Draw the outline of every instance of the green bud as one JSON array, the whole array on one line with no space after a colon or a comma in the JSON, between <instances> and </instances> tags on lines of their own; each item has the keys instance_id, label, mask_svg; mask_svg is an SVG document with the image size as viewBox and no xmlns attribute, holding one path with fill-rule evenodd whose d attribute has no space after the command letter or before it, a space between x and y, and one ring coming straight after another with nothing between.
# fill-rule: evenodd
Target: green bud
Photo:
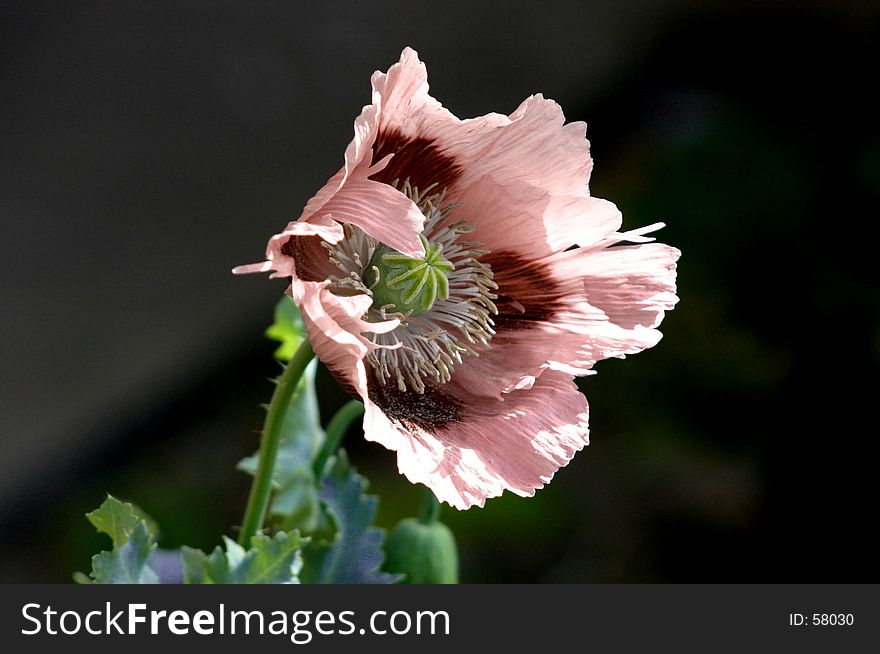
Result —
<instances>
[{"instance_id":1,"label":"green bud","mask_svg":"<svg viewBox=\"0 0 880 654\"><path fill-rule=\"evenodd\" d=\"M449 295L448 274L454 270L454 265L443 257L443 249L441 244L431 244L424 237L420 237L426 253L422 258L410 257L386 246L377 248L367 268L366 275L368 284L373 292L373 305L377 308L388 305L394 305L396 311L402 313L410 312L414 315L426 313L438 299L447 299Z\"/></svg>"},{"instance_id":2,"label":"green bud","mask_svg":"<svg viewBox=\"0 0 880 654\"><path fill-rule=\"evenodd\" d=\"M415 584L458 584L458 558L456 541L452 532L447 526L439 522L425 524L413 518L407 518L399 522L387 535L384 546L386 558L383 567L384 571L406 575L402 583Z\"/></svg>"}]
</instances>

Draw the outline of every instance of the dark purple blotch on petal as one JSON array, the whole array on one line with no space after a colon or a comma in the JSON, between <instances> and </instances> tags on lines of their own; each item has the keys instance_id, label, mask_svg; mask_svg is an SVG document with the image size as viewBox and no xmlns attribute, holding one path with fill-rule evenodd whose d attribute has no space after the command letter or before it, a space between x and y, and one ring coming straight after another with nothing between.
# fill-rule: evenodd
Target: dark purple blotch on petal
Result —
<instances>
[{"instance_id":1,"label":"dark purple blotch on petal","mask_svg":"<svg viewBox=\"0 0 880 654\"><path fill-rule=\"evenodd\" d=\"M293 258L297 276L304 281L322 281L327 278L328 253L320 244L322 240L318 236L291 236L280 248L281 254Z\"/></svg>"},{"instance_id":2,"label":"dark purple blotch on petal","mask_svg":"<svg viewBox=\"0 0 880 654\"><path fill-rule=\"evenodd\" d=\"M396 180L404 181L409 179L411 185L423 189L435 183L440 191L450 187L460 175L460 170L454 159L443 151L433 140L422 137L406 137L397 129L379 132L375 142L372 163L374 164L390 154L394 155L384 169L371 176L373 180L390 184Z\"/></svg>"},{"instance_id":3,"label":"dark purple blotch on petal","mask_svg":"<svg viewBox=\"0 0 880 654\"><path fill-rule=\"evenodd\" d=\"M420 394L411 390L401 391L390 381L384 385L376 379L374 374L371 370L368 374L369 399L378 406L388 418L409 430L420 429L427 431L434 431L450 423L459 421L465 411L462 402L439 387L427 384L424 393Z\"/></svg>"},{"instance_id":4,"label":"dark purple blotch on petal","mask_svg":"<svg viewBox=\"0 0 880 654\"><path fill-rule=\"evenodd\" d=\"M538 261L529 261L513 253L505 251L497 251L485 256L484 261L491 266L495 282L499 285L498 298L495 303L499 311L498 315L493 317L496 333L505 330L524 330L534 327L535 323L552 321L553 317L564 305L564 294L560 283L553 278L547 265Z\"/></svg>"}]
</instances>

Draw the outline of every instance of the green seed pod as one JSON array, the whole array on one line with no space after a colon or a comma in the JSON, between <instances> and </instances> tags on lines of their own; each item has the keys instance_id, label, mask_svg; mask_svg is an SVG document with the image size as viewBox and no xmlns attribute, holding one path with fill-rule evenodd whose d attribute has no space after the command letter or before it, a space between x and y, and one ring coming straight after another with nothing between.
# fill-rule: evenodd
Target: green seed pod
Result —
<instances>
[{"instance_id":1,"label":"green seed pod","mask_svg":"<svg viewBox=\"0 0 880 654\"><path fill-rule=\"evenodd\" d=\"M407 518L399 522L387 535L384 546L386 558L383 567L384 571L406 575L402 583L415 584L458 584L458 558L456 541L452 532L447 526L439 522L426 524L413 518Z\"/></svg>"},{"instance_id":2,"label":"green seed pod","mask_svg":"<svg viewBox=\"0 0 880 654\"><path fill-rule=\"evenodd\" d=\"M393 311L415 315L420 315L429 311L437 300L446 300L449 296L448 274L454 270L454 265L443 257L443 248L441 244L431 244L422 235L421 239L426 254L421 258L408 257L386 246L380 246L375 252L367 268L366 280L372 289L374 298L373 307L393 307Z\"/></svg>"}]
</instances>

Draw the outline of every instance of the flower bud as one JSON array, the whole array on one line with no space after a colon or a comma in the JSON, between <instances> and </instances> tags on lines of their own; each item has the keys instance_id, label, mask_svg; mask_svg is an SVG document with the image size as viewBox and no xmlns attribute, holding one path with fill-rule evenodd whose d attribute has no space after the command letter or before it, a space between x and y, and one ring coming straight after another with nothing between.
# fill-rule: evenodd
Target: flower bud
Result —
<instances>
[{"instance_id":1,"label":"flower bud","mask_svg":"<svg viewBox=\"0 0 880 654\"><path fill-rule=\"evenodd\" d=\"M399 522L387 535L384 548L386 557L383 569L388 572L404 574L403 583L414 584L458 584L458 558L456 541L452 532L447 526L439 522L426 524L413 518L407 518Z\"/></svg>"}]
</instances>

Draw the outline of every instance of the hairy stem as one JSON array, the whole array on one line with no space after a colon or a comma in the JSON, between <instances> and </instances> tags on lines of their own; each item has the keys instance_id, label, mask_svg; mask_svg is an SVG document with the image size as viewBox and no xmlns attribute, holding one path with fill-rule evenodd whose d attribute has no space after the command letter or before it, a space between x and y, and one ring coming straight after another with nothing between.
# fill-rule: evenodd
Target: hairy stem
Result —
<instances>
[{"instance_id":1,"label":"hairy stem","mask_svg":"<svg viewBox=\"0 0 880 654\"><path fill-rule=\"evenodd\" d=\"M278 452L284 418L305 368L314 356L310 343L305 339L294 355L279 378L268 407L261 438L257 470L253 480L245 514L238 540L241 545L247 547L251 539L261 528L265 520L272 489L272 479Z\"/></svg>"}]
</instances>

